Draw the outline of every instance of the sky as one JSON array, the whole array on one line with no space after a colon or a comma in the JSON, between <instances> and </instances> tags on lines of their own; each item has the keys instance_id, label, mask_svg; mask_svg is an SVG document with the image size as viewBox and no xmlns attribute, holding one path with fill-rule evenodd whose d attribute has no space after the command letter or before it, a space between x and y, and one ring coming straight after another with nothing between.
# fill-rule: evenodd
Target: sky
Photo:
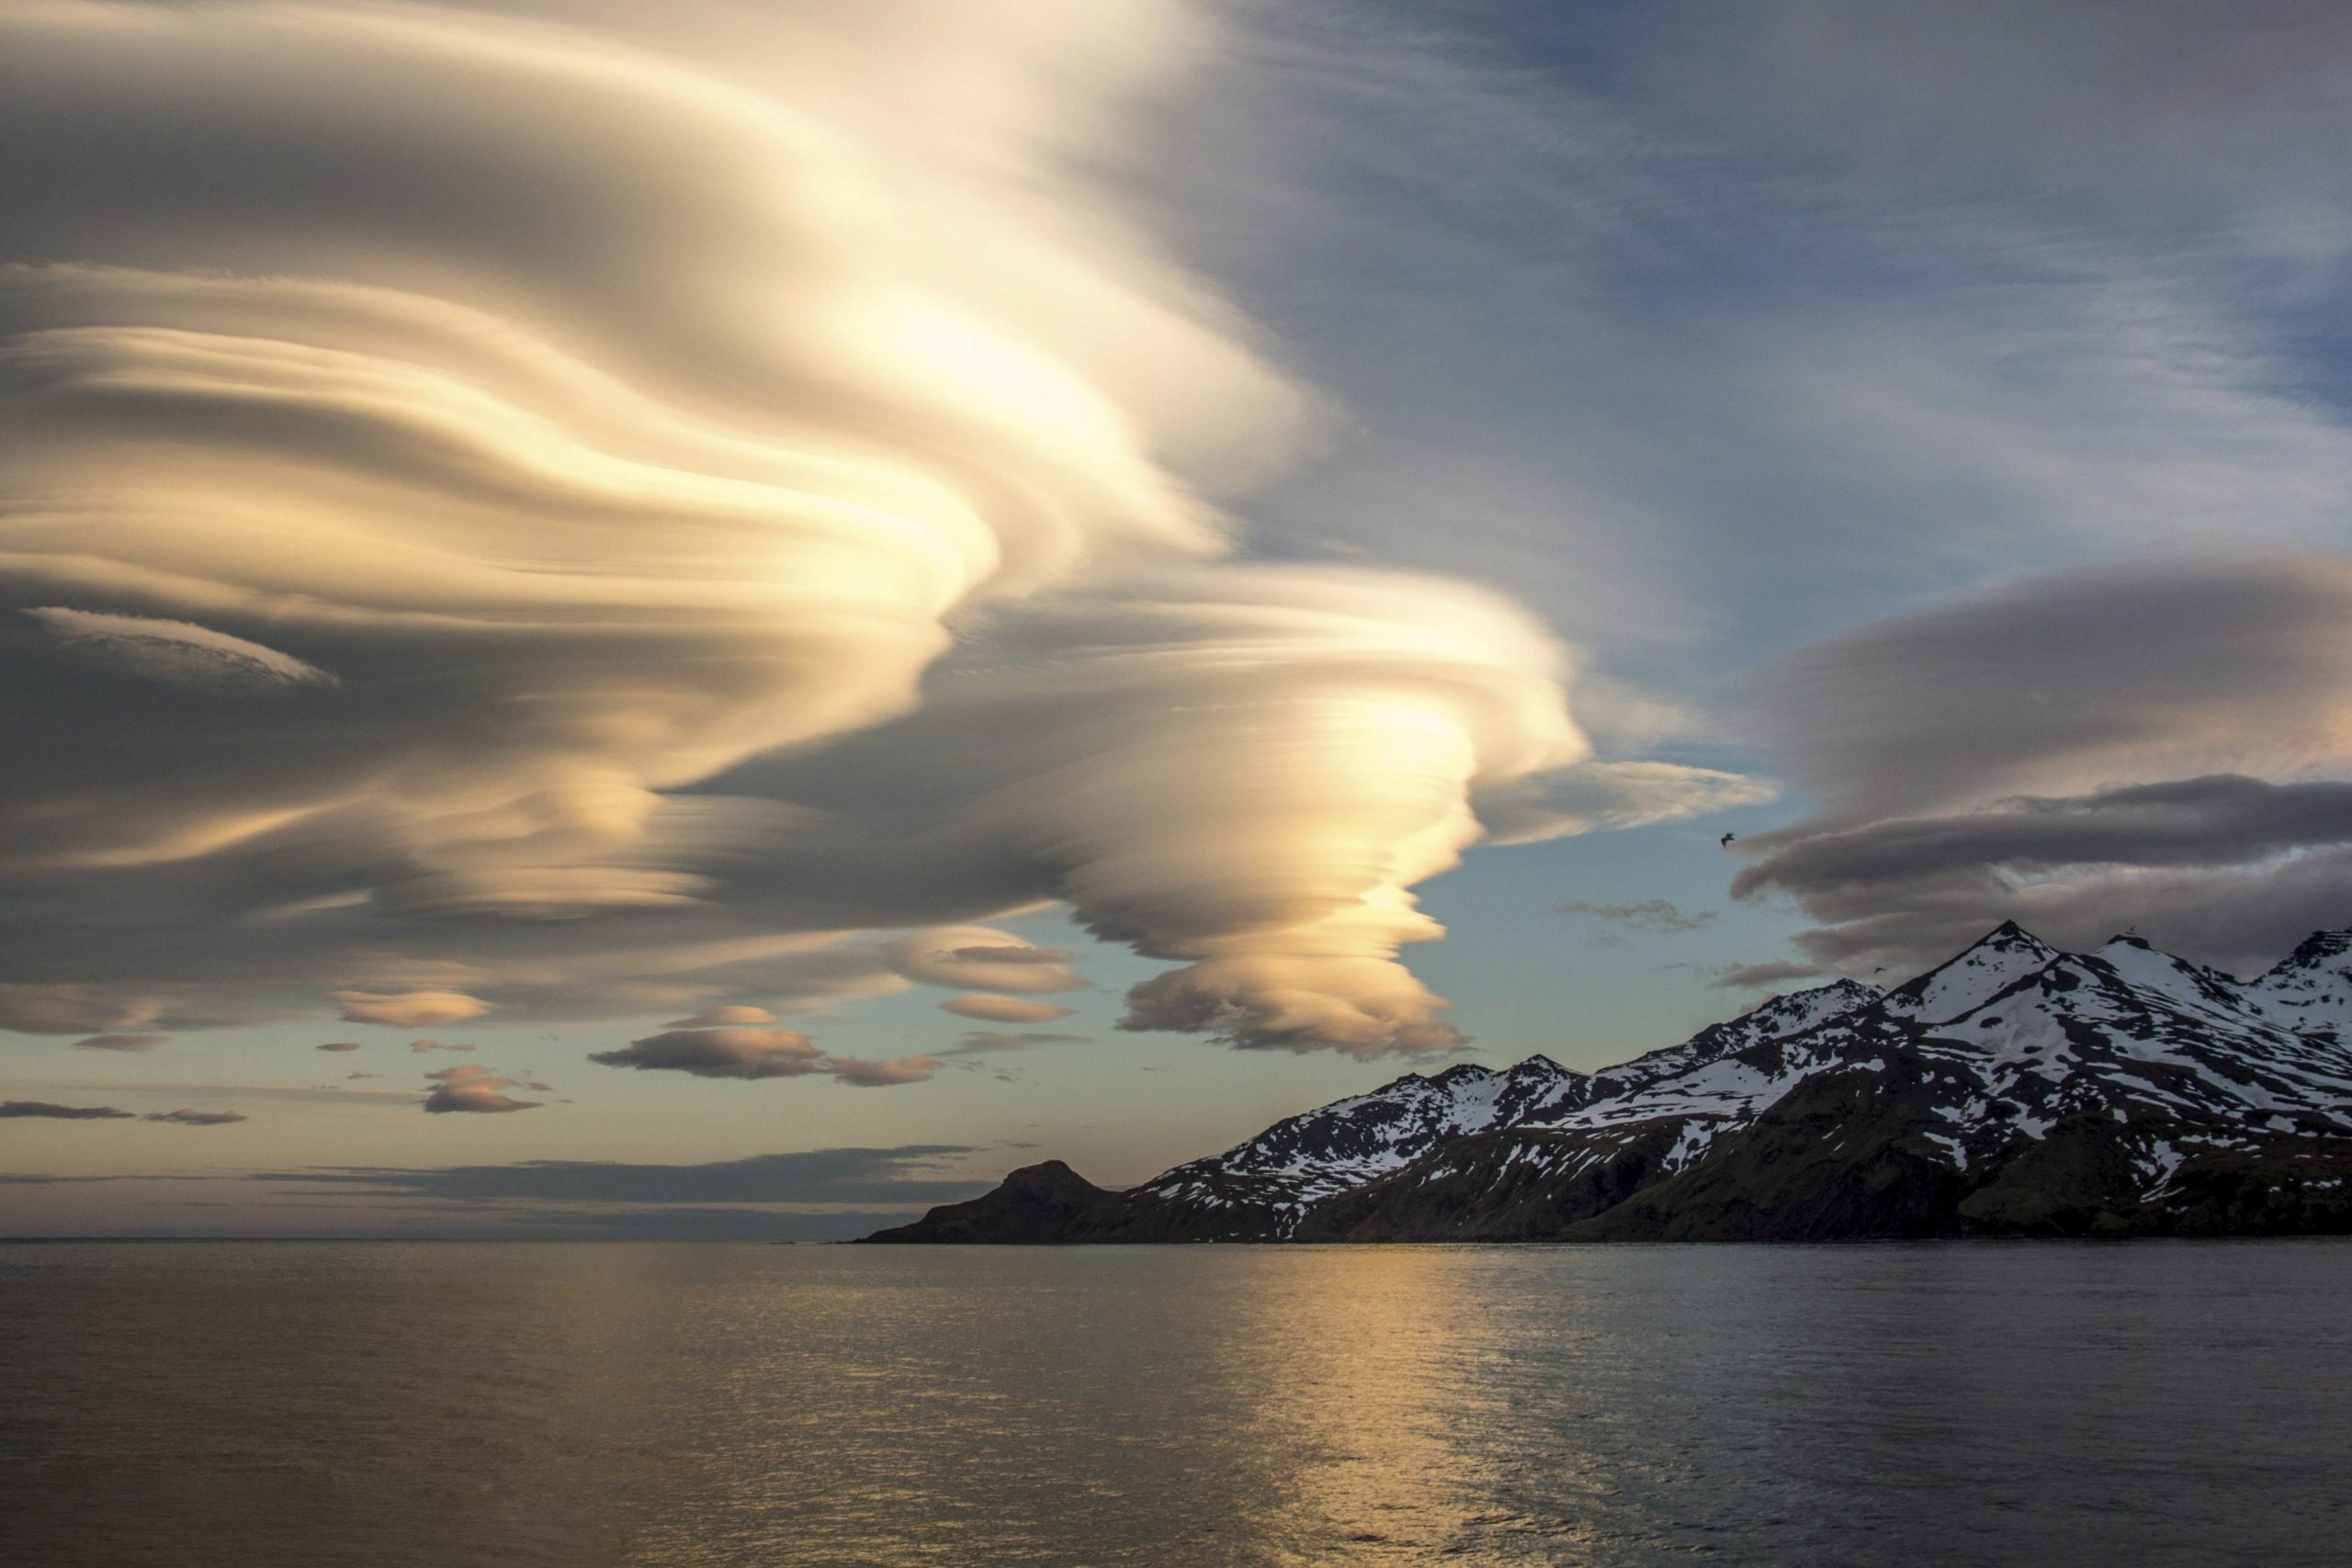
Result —
<instances>
[{"instance_id":1,"label":"sky","mask_svg":"<svg viewBox=\"0 0 2352 1568\"><path fill-rule=\"evenodd\" d=\"M2342 306L2352 231L2352 14L2325 4L1498 3L681 0L21 0L0 13L0 1234L843 1235L960 1196L1048 1154L1121 1185L1403 1072L1544 1054L1587 1069L1673 1043L1781 989L1924 969L2006 918L2077 947L2122 929L2242 975L2352 917L2352 352Z\"/></svg>"}]
</instances>

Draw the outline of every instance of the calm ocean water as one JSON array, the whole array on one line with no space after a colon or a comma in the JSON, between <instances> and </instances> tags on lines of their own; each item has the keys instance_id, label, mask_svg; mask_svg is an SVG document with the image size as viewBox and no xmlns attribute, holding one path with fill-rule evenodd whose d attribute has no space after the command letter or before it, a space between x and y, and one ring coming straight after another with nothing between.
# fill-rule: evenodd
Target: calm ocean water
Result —
<instances>
[{"instance_id":1,"label":"calm ocean water","mask_svg":"<svg viewBox=\"0 0 2352 1568\"><path fill-rule=\"evenodd\" d=\"M1655 1563L2342 1563L2352 1560L2352 1242L1770 1247L891 1249L629 1244L90 1244L0 1247L0 1558L30 1565L972 1564Z\"/></svg>"}]
</instances>

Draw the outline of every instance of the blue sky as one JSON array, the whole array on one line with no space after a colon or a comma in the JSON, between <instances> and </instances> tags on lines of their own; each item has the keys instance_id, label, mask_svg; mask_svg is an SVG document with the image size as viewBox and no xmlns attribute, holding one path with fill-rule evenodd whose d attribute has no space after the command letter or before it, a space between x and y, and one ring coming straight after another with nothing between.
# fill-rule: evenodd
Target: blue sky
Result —
<instances>
[{"instance_id":1,"label":"blue sky","mask_svg":"<svg viewBox=\"0 0 2352 1568\"><path fill-rule=\"evenodd\" d=\"M435 1188L394 1199L276 1180L288 1171L564 1161L711 1164L849 1148L861 1213L893 1172L983 1181L1043 1150L1125 1182L1412 1067L1544 1053L1587 1068L1673 1042L1780 987L1920 966L2011 914L2064 943L2131 924L2194 958L2243 970L2352 915L2332 786L2352 764L2344 297L2352 22L2328 6L1153 3L1113 16L1048 0L992 9L499 3L388 13L54 2L15 16L0 132L49 152L0 192L24 220L0 283L0 391L14 407L0 662L22 744L0 884L0 1098L133 1115L9 1121L0 1230L402 1229L591 1224ZM594 1062L677 1032L700 1069ZM202 1127L131 1119L184 1107L247 1118ZM942 1012L972 992L1021 1023Z\"/></svg>"}]
</instances>

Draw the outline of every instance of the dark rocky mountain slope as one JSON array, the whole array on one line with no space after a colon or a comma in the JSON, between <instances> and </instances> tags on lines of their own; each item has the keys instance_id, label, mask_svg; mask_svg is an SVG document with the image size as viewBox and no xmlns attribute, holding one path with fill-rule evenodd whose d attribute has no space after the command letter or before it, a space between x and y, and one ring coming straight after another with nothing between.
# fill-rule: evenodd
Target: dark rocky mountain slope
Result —
<instances>
[{"instance_id":1,"label":"dark rocky mountain slope","mask_svg":"<svg viewBox=\"0 0 2352 1568\"><path fill-rule=\"evenodd\" d=\"M1536 1056L1501 1072L1464 1064L1304 1112L1235 1147L1121 1192L1096 1188L1057 1161L1023 1168L991 1193L868 1239L878 1241L1039 1242L1218 1240L1812 1240L1969 1235L2201 1235L2352 1232L2352 931L2317 933L2266 975L2245 983L2120 937L2093 953L2062 953L2007 923L1943 965L1885 992L1848 980L1778 998L1679 1044L1588 1076Z\"/></svg>"}]
</instances>

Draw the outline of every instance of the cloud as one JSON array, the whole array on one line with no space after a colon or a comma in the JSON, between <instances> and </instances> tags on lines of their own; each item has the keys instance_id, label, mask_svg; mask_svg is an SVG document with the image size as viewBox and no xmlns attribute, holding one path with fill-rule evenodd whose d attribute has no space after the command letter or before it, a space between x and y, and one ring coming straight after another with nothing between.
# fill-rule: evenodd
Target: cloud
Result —
<instances>
[{"instance_id":1,"label":"cloud","mask_svg":"<svg viewBox=\"0 0 2352 1568\"><path fill-rule=\"evenodd\" d=\"M967 1145L916 1144L887 1147L842 1147L769 1155L718 1162L675 1165L571 1161L532 1161L507 1165L429 1168L334 1167L253 1173L246 1180L327 1190L403 1196L459 1204L510 1201L648 1205L820 1203L926 1205L961 1201L988 1190L994 1180L944 1175L941 1170L981 1151Z\"/></svg>"},{"instance_id":2,"label":"cloud","mask_svg":"<svg viewBox=\"0 0 2352 1568\"><path fill-rule=\"evenodd\" d=\"M1765 988L1794 981L1818 977L1825 972L1819 964L1786 960L1772 960L1747 964L1736 965L1724 971L1708 983L1714 988L1746 989Z\"/></svg>"},{"instance_id":3,"label":"cloud","mask_svg":"<svg viewBox=\"0 0 2352 1568\"><path fill-rule=\"evenodd\" d=\"M1037 1045L1063 1043L1090 1043L1093 1037L1069 1033L1045 1032L1011 1032L993 1031L971 1031L962 1034L956 1045L943 1054L951 1057L1025 1050Z\"/></svg>"},{"instance_id":4,"label":"cloud","mask_svg":"<svg viewBox=\"0 0 2352 1568\"><path fill-rule=\"evenodd\" d=\"M1779 789L1768 781L1721 771L1667 762L1595 762L1531 775L1498 788L1482 801L1481 812L1493 842L1526 842L1579 833L1635 828L1706 815L1775 799Z\"/></svg>"},{"instance_id":5,"label":"cloud","mask_svg":"<svg viewBox=\"0 0 2352 1568\"><path fill-rule=\"evenodd\" d=\"M504 1113L539 1108L539 1102L519 1100L499 1091L517 1086L518 1080L496 1075L492 1069L465 1064L425 1075L437 1084L425 1100L423 1109L429 1113Z\"/></svg>"},{"instance_id":6,"label":"cloud","mask_svg":"<svg viewBox=\"0 0 2352 1568\"><path fill-rule=\"evenodd\" d=\"M156 1021L163 1004L152 998L123 998L107 996L101 988L86 985L0 982L0 1027L19 1032L51 1034L85 1034L128 1031Z\"/></svg>"},{"instance_id":7,"label":"cloud","mask_svg":"<svg viewBox=\"0 0 2352 1568\"><path fill-rule=\"evenodd\" d=\"M182 1108L166 1112L152 1113L141 1117L142 1121L193 1126L210 1126L232 1124L249 1120L245 1115L232 1111L203 1111Z\"/></svg>"},{"instance_id":8,"label":"cloud","mask_svg":"<svg viewBox=\"0 0 2352 1568\"><path fill-rule=\"evenodd\" d=\"M99 1079L55 1084L58 1089L103 1093L131 1091L159 1095L176 1094L231 1097L301 1104L331 1103L403 1108L416 1103L416 1092L389 1089L352 1089L333 1085L251 1083L215 1081L165 1081L141 1079Z\"/></svg>"},{"instance_id":9,"label":"cloud","mask_svg":"<svg viewBox=\"0 0 2352 1568\"><path fill-rule=\"evenodd\" d=\"M145 1052L168 1042L170 1036L159 1034L108 1033L91 1036L74 1043L75 1049L134 1053Z\"/></svg>"},{"instance_id":10,"label":"cloud","mask_svg":"<svg viewBox=\"0 0 2352 1568\"><path fill-rule=\"evenodd\" d=\"M1043 965L1062 965L1071 955L1069 950L1039 947L1018 943L991 943L956 948L933 956L953 964Z\"/></svg>"},{"instance_id":11,"label":"cloud","mask_svg":"<svg viewBox=\"0 0 2352 1568\"><path fill-rule=\"evenodd\" d=\"M2352 922L2344 874L2352 847L2352 562L2327 556L2099 570L2026 581L1867 626L1796 655L1767 680L1758 708L1820 810L1800 824L1740 840L1752 861L1733 882L1736 897L1788 897L1819 923L1797 941L1815 966L1849 972L1931 963L2003 918L2018 918L2053 942L2086 947L2131 923L2166 946L2219 965L2267 964L2312 929Z\"/></svg>"},{"instance_id":12,"label":"cloud","mask_svg":"<svg viewBox=\"0 0 2352 1568\"><path fill-rule=\"evenodd\" d=\"M626 1047L589 1055L592 1062L639 1070L678 1071L703 1077L752 1080L827 1075L857 1087L890 1087L928 1081L940 1064L924 1055L876 1060L826 1055L800 1032L772 1028L718 1027L671 1030L633 1042Z\"/></svg>"},{"instance_id":13,"label":"cloud","mask_svg":"<svg viewBox=\"0 0 2352 1568\"><path fill-rule=\"evenodd\" d=\"M35 1118L70 1120L130 1119L134 1114L109 1107L73 1107L46 1102L14 1100L0 1101L0 1118Z\"/></svg>"},{"instance_id":14,"label":"cloud","mask_svg":"<svg viewBox=\"0 0 2352 1568\"><path fill-rule=\"evenodd\" d=\"M336 1053L348 1053L359 1051L363 1047L357 1043L330 1043L318 1045L316 1049L322 1052Z\"/></svg>"},{"instance_id":15,"label":"cloud","mask_svg":"<svg viewBox=\"0 0 2352 1568\"><path fill-rule=\"evenodd\" d=\"M1561 829L1525 807L1521 786L1586 751L1555 684L1565 650L1505 601L1453 582L1358 570L1236 566L1097 585L1084 596L1041 596L994 617L988 637L942 661L920 711L822 750L766 760L721 782L791 795L837 824L840 863L809 865L794 886L812 897L858 865L848 885L865 898L917 881L936 892L964 886L1001 905L1060 897L1097 936L1186 966L1129 993L1126 1027L1211 1030L1244 1045L1364 1054L1448 1048L1459 1042L1438 998L1396 960L1400 947L1442 935L1408 889L1449 868L1487 832L1480 813L1490 805L1525 837ZM969 967L968 940L909 950L908 974L1018 995L1047 990L1033 963Z\"/></svg>"},{"instance_id":16,"label":"cloud","mask_svg":"<svg viewBox=\"0 0 2352 1568\"><path fill-rule=\"evenodd\" d=\"M1756 728L1775 744L1827 822L1919 812L2018 794L2067 795L2117 783L2229 772L2273 777L2352 762L2352 705L2341 682L2352 667L2352 560L2331 555L2108 567L2036 578L1874 623L1801 651L1767 674L1755 694Z\"/></svg>"},{"instance_id":17,"label":"cloud","mask_svg":"<svg viewBox=\"0 0 2352 1568\"><path fill-rule=\"evenodd\" d=\"M103 667L198 691L235 693L277 690L295 686L334 684L334 678L319 669L265 646L190 623L131 615L98 614L55 606L28 608L24 614L41 623L62 647Z\"/></svg>"},{"instance_id":18,"label":"cloud","mask_svg":"<svg viewBox=\"0 0 2352 1568\"><path fill-rule=\"evenodd\" d=\"M710 1008L687 1017L672 1021L663 1027L671 1029L697 1029L728 1026L759 1026L773 1025L778 1021L776 1014L763 1008L745 1005L730 1005Z\"/></svg>"},{"instance_id":19,"label":"cloud","mask_svg":"<svg viewBox=\"0 0 2352 1568\"><path fill-rule=\"evenodd\" d=\"M769 1028L728 1027L673 1030L634 1041L626 1047L589 1055L591 1062L642 1070L681 1071L698 1077L751 1079L801 1076L822 1070L823 1053L800 1032Z\"/></svg>"},{"instance_id":20,"label":"cloud","mask_svg":"<svg viewBox=\"0 0 2352 1568\"><path fill-rule=\"evenodd\" d=\"M1587 901L1565 901L1555 906L1555 913L1589 915L1610 924L1662 934L1679 934L1704 929L1717 918L1717 911L1706 909L1687 914L1671 902L1661 897L1618 904L1599 904Z\"/></svg>"},{"instance_id":21,"label":"cloud","mask_svg":"<svg viewBox=\"0 0 2352 1568\"><path fill-rule=\"evenodd\" d=\"M17 693L0 822L40 823L0 852L0 971L34 1024L88 1034L331 995L346 1021L418 1031L480 1017L659 1017L752 994L784 1012L925 983L1020 998L1083 988L1069 959L978 923L1060 901L1096 936L1175 967L1130 993L1123 1027L1212 1031L1241 1046L1374 1054L1450 1049L1461 1037L1399 952L1442 934L1412 892L1475 844L1662 819L1754 796L1734 774L1595 756L1565 705L1571 652L1508 599L1433 575L1241 559L1222 502L1273 474L1317 409L1115 193L1179 74L1215 57L1213 19L1174 0L1009 6L706 5L660 14L594 5L352 6L303 0L127 8L70 3L0 9L0 141L76 152L0 170L11 246L0 262L0 652ZM274 701L191 700L197 677ZM124 733L169 766L122 767Z\"/></svg>"},{"instance_id":22,"label":"cloud","mask_svg":"<svg viewBox=\"0 0 2352 1568\"><path fill-rule=\"evenodd\" d=\"M1021 998L989 993L967 993L939 1003L942 1010L965 1017L1003 1023L1036 1023L1051 1021L1069 1015L1071 1010L1056 1004L1029 998Z\"/></svg>"},{"instance_id":23,"label":"cloud","mask_svg":"<svg viewBox=\"0 0 2352 1568\"><path fill-rule=\"evenodd\" d=\"M857 1087L892 1087L928 1081L942 1065L934 1056L918 1055L870 1060L835 1055L826 1058L826 1070L841 1081Z\"/></svg>"},{"instance_id":24,"label":"cloud","mask_svg":"<svg viewBox=\"0 0 2352 1568\"><path fill-rule=\"evenodd\" d=\"M334 992L332 999L338 1005L340 1017L345 1021L379 1024L399 1028L422 1028L460 1021L479 1017L491 1010L490 1004L461 993L434 990L418 990L390 994L350 990Z\"/></svg>"},{"instance_id":25,"label":"cloud","mask_svg":"<svg viewBox=\"0 0 2352 1568\"><path fill-rule=\"evenodd\" d=\"M429 1038L422 1038L411 1042L408 1048L413 1054L424 1054L436 1052L469 1054L475 1051L477 1047L469 1043L444 1043Z\"/></svg>"},{"instance_id":26,"label":"cloud","mask_svg":"<svg viewBox=\"0 0 2352 1568\"><path fill-rule=\"evenodd\" d=\"M946 927L919 931L893 944L889 950L897 971L916 983L1034 993L1084 989L1089 984L1068 964L1071 954L1068 950L1033 946L983 927Z\"/></svg>"}]
</instances>

